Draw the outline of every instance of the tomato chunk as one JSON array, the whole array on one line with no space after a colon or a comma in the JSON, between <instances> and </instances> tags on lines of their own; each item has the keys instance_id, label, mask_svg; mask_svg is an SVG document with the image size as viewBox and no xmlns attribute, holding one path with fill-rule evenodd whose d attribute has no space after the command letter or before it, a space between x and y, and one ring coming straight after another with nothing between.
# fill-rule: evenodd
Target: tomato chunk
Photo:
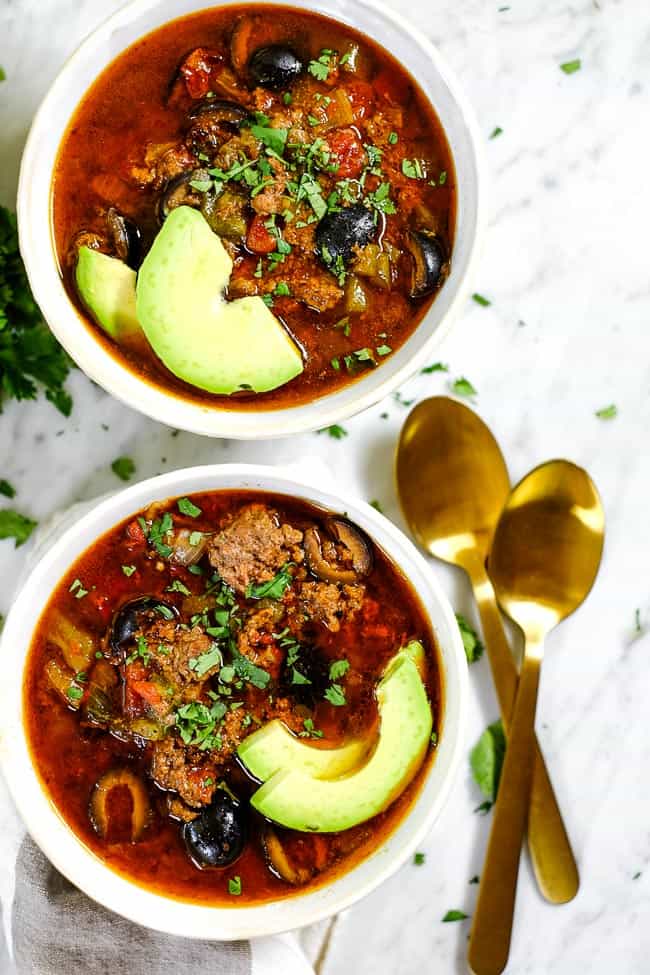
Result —
<instances>
[{"instance_id":1,"label":"tomato chunk","mask_svg":"<svg viewBox=\"0 0 650 975\"><path fill-rule=\"evenodd\" d=\"M216 68L221 65L222 59L218 51L200 47L191 52L180 67L180 73L184 79L188 94L194 99L203 99L211 89L211 77Z\"/></svg>"},{"instance_id":2,"label":"tomato chunk","mask_svg":"<svg viewBox=\"0 0 650 975\"><path fill-rule=\"evenodd\" d=\"M260 215L256 215L253 219L248 229L246 241L246 245L249 250L256 254L268 254L275 250L276 246L276 241L265 225L266 216Z\"/></svg>"},{"instance_id":3,"label":"tomato chunk","mask_svg":"<svg viewBox=\"0 0 650 975\"><path fill-rule=\"evenodd\" d=\"M361 140L353 128L345 128L335 130L328 135L327 140L331 153L330 162L338 167L336 175L341 179L358 177L367 164L367 155Z\"/></svg>"}]
</instances>

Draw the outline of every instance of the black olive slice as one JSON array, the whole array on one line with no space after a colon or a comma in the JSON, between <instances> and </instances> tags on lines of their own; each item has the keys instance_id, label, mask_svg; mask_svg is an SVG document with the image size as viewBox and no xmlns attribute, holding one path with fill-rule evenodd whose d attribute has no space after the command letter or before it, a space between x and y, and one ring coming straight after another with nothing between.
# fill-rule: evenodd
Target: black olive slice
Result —
<instances>
[{"instance_id":1,"label":"black olive slice","mask_svg":"<svg viewBox=\"0 0 650 975\"><path fill-rule=\"evenodd\" d=\"M276 90L288 87L303 72L303 63L292 49L282 45L271 45L260 48L252 54L248 64L248 71L255 84L271 90Z\"/></svg>"},{"instance_id":2,"label":"black olive slice","mask_svg":"<svg viewBox=\"0 0 650 975\"><path fill-rule=\"evenodd\" d=\"M440 239L432 233L424 231L410 231L407 240L407 247L413 259L413 263L409 295L414 298L419 298L433 293L439 286L444 276L446 270L447 260L445 249Z\"/></svg>"},{"instance_id":3,"label":"black olive slice","mask_svg":"<svg viewBox=\"0 0 650 975\"><path fill-rule=\"evenodd\" d=\"M225 867L230 865L241 855L246 841L247 829L245 811L241 804L223 789L219 788L215 792L213 800L196 818L184 824L181 830L181 834L189 855L197 867Z\"/></svg>"},{"instance_id":4,"label":"black olive slice","mask_svg":"<svg viewBox=\"0 0 650 975\"><path fill-rule=\"evenodd\" d=\"M328 214L319 222L315 235L317 251L324 264L331 269L336 269L336 265L342 261L345 265L352 259L354 246L363 247L372 241L376 235L377 229L371 212L363 204L356 204Z\"/></svg>"}]
</instances>

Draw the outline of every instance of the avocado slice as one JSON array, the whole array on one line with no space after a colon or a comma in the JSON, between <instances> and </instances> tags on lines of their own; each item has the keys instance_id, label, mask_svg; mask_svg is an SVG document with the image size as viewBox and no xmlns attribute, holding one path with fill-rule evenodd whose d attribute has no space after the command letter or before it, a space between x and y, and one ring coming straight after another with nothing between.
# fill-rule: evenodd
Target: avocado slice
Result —
<instances>
[{"instance_id":1,"label":"avocado slice","mask_svg":"<svg viewBox=\"0 0 650 975\"><path fill-rule=\"evenodd\" d=\"M371 744L363 739L354 739L337 748L319 748L302 740L291 733L280 720L276 719L269 722L245 739L237 750L238 756L252 775L263 783L278 769L291 768L315 778L333 778L343 774L358 766L370 750Z\"/></svg>"},{"instance_id":2,"label":"avocado slice","mask_svg":"<svg viewBox=\"0 0 650 975\"><path fill-rule=\"evenodd\" d=\"M127 344L138 337L142 342L142 331L137 318L136 309L136 272L120 260L83 245L79 250L75 274L76 285L81 299L96 321L110 337L121 344Z\"/></svg>"},{"instance_id":3,"label":"avocado slice","mask_svg":"<svg viewBox=\"0 0 650 975\"><path fill-rule=\"evenodd\" d=\"M214 234L200 212L184 205L173 210L165 221L139 271L137 283L137 316L154 351L172 373L192 385L213 393L229 394L242 389L264 392L285 384L303 371L301 351L259 295L226 302L224 294L232 269L232 261L218 236Z\"/></svg>"},{"instance_id":4,"label":"avocado slice","mask_svg":"<svg viewBox=\"0 0 650 975\"><path fill-rule=\"evenodd\" d=\"M412 641L391 659L376 690L380 720L379 738L375 749L365 765L349 773L332 779L315 778L294 767L283 768L275 772L252 796L251 805L265 817L283 826L300 831L319 832L336 832L350 828L371 818L384 810L399 796L414 777L424 758L430 741L433 719L420 671L425 651L417 641Z\"/></svg>"}]
</instances>

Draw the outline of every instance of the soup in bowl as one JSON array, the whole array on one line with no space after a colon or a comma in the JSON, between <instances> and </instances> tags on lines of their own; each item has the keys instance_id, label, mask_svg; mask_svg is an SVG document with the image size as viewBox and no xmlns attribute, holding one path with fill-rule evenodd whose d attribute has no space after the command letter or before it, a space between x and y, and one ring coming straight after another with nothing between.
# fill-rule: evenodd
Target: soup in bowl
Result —
<instances>
[{"instance_id":1,"label":"soup in bowl","mask_svg":"<svg viewBox=\"0 0 650 975\"><path fill-rule=\"evenodd\" d=\"M466 666L454 618L410 542L364 503L346 503L262 469L224 467L183 472L140 484L97 507L55 544L32 573L9 616L3 644L7 669L19 671L4 687L3 770L29 829L56 866L91 896L135 920L167 931L203 937L234 938L299 926L351 903L399 866L431 824L447 794L460 754ZM25 627L24 608L28 601L37 621Z\"/></svg>"},{"instance_id":2,"label":"soup in bowl","mask_svg":"<svg viewBox=\"0 0 650 975\"><path fill-rule=\"evenodd\" d=\"M93 35L64 69L35 122L24 159L19 210L23 250L36 295L56 333L94 378L101 362L102 378L121 376L119 389L107 387L150 413L153 404L178 404L173 423L203 432L243 436L276 434L322 425L372 402L418 366L417 358L455 302L474 250L478 219L478 174L472 123L432 50L377 7L334 5L336 21L327 7L230 4L202 10L187 2L184 16L165 22L170 4L136 2ZM56 302L35 263L34 221L42 198L32 170L45 177L44 139L51 159L48 188L56 263ZM125 41L77 102L69 89L74 75L85 80L102 38ZM66 129L54 153L44 130L53 115L66 118Z\"/></svg>"}]
</instances>

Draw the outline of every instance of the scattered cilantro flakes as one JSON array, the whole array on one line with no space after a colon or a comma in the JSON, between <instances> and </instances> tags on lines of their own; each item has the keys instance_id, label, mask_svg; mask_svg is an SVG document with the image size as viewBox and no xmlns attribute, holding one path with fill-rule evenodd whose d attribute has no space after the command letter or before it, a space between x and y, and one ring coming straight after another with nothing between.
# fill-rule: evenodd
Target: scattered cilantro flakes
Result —
<instances>
[{"instance_id":1,"label":"scattered cilantro flakes","mask_svg":"<svg viewBox=\"0 0 650 975\"><path fill-rule=\"evenodd\" d=\"M317 431L318 434L326 433L327 434L334 439L340 440L348 436L348 431L343 427L337 424L334 424L330 426Z\"/></svg>"},{"instance_id":2,"label":"scattered cilantro flakes","mask_svg":"<svg viewBox=\"0 0 650 975\"><path fill-rule=\"evenodd\" d=\"M478 304L482 307L488 307L491 305L491 301L479 293L474 293L472 296L473 301Z\"/></svg>"},{"instance_id":3,"label":"scattered cilantro flakes","mask_svg":"<svg viewBox=\"0 0 650 975\"><path fill-rule=\"evenodd\" d=\"M391 131L388 136L387 140L390 145L394 145L397 144L398 140L398 135L395 131Z\"/></svg>"},{"instance_id":4,"label":"scattered cilantro flakes","mask_svg":"<svg viewBox=\"0 0 650 975\"><path fill-rule=\"evenodd\" d=\"M200 702L191 702L177 708L175 714L175 724L181 738L185 745L194 745L205 751L214 748L218 749L222 746L219 731L220 724L227 711L227 705L219 700L212 700L210 706Z\"/></svg>"},{"instance_id":5,"label":"scattered cilantro flakes","mask_svg":"<svg viewBox=\"0 0 650 975\"><path fill-rule=\"evenodd\" d=\"M475 630L470 626L465 618L460 614L456 613L456 618L460 631L468 663L470 664L479 660L483 653L484 647Z\"/></svg>"},{"instance_id":6,"label":"scattered cilantro flakes","mask_svg":"<svg viewBox=\"0 0 650 975\"><path fill-rule=\"evenodd\" d=\"M1 82L5 81L7 76L6 75L5 69L1 66L0 67L0 82Z\"/></svg>"},{"instance_id":7,"label":"scattered cilantro flakes","mask_svg":"<svg viewBox=\"0 0 650 975\"><path fill-rule=\"evenodd\" d=\"M279 571L274 578L268 581L257 584L248 583L245 594L247 599L259 599L266 598L280 600L283 596L286 590L291 584L292 580L292 576L289 571L290 563L286 563Z\"/></svg>"},{"instance_id":8,"label":"scattered cilantro flakes","mask_svg":"<svg viewBox=\"0 0 650 975\"><path fill-rule=\"evenodd\" d=\"M381 357L388 355L392 352L392 348L386 344L382 344L375 349L376 354Z\"/></svg>"},{"instance_id":9,"label":"scattered cilantro flakes","mask_svg":"<svg viewBox=\"0 0 650 975\"><path fill-rule=\"evenodd\" d=\"M8 481L4 479L0 479L0 494L10 499L14 498L16 494L16 490Z\"/></svg>"},{"instance_id":10,"label":"scattered cilantro flakes","mask_svg":"<svg viewBox=\"0 0 650 975\"><path fill-rule=\"evenodd\" d=\"M326 700L334 706L343 706L347 703L344 691L340 685L335 683L326 689L324 696Z\"/></svg>"},{"instance_id":11,"label":"scattered cilantro flakes","mask_svg":"<svg viewBox=\"0 0 650 975\"><path fill-rule=\"evenodd\" d=\"M80 688L72 685L67 688L66 692L66 696L72 701L76 701L80 700L83 696L83 690Z\"/></svg>"},{"instance_id":12,"label":"scattered cilantro flakes","mask_svg":"<svg viewBox=\"0 0 650 975\"><path fill-rule=\"evenodd\" d=\"M159 555L163 558L167 558L172 554L173 550L171 546L165 541L167 535L173 527L173 519L169 512L166 512L161 519L154 520L150 525L143 519L139 517L138 521L148 540L149 544L153 546Z\"/></svg>"},{"instance_id":13,"label":"scattered cilantro flakes","mask_svg":"<svg viewBox=\"0 0 650 975\"><path fill-rule=\"evenodd\" d=\"M195 505L191 500L184 496L177 501L177 506L180 513L190 517L195 518L202 514L202 509Z\"/></svg>"},{"instance_id":14,"label":"scattered cilantro flakes","mask_svg":"<svg viewBox=\"0 0 650 975\"><path fill-rule=\"evenodd\" d=\"M123 573L127 578L132 576L136 571L136 565L122 565L121 568Z\"/></svg>"},{"instance_id":15,"label":"scattered cilantro flakes","mask_svg":"<svg viewBox=\"0 0 650 975\"><path fill-rule=\"evenodd\" d=\"M633 876L632 878L633 880L637 880L642 876L642 872L641 871L637 871Z\"/></svg>"},{"instance_id":16,"label":"scattered cilantro flakes","mask_svg":"<svg viewBox=\"0 0 650 975\"><path fill-rule=\"evenodd\" d=\"M426 857L425 853L421 852L415 852L413 860L414 865L419 866L423 865L425 863Z\"/></svg>"},{"instance_id":17,"label":"scattered cilantro flakes","mask_svg":"<svg viewBox=\"0 0 650 975\"><path fill-rule=\"evenodd\" d=\"M607 406L599 409L595 412L595 416L603 420L607 420L615 418L618 414L618 408L615 404L611 404Z\"/></svg>"},{"instance_id":18,"label":"scattered cilantro flakes","mask_svg":"<svg viewBox=\"0 0 650 975\"><path fill-rule=\"evenodd\" d=\"M451 386L452 390L456 395L469 398L477 395L477 391L470 381L466 377L461 377L455 380L454 380Z\"/></svg>"},{"instance_id":19,"label":"scattered cilantro flakes","mask_svg":"<svg viewBox=\"0 0 650 975\"><path fill-rule=\"evenodd\" d=\"M346 674L350 667L349 661L344 658L342 659L333 661L330 666L329 671L329 679L332 681L337 681Z\"/></svg>"},{"instance_id":20,"label":"scattered cilantro flakes","mask_svg":"<svg viewBox=\"0 0 650 975\"><path fill-rule=\"evenodd\" d=\"M38 523L37 521L31 519L12 509L4 509L0 511L0 540L13 538L15 543L15 548L19 547L27 541Z\"/></svg>"},{"instance_id":21,"label":"scattered cilantro flakes","mask_svg":"<svg viewBox=\"0 0 650 975\"><path fill-rule=\"evenodd\" d=\"M449 370L449 366L441 362L437 362L425 367L421 370L421 374L432 374L436 372L443 372L447 373Z\"/></svg>"},{"instance_id":22,"label":"scattered cilantro flakes","mask_svg":"<svg viewBox=\"0 0 650 975\"><path fill-rule=\"evenodd\" d=\"M328 49L323 49L317 59L310 61L307 69L310 74L319 81L323 82L327 80L332 66L332 62L335 52Z\"/></svg>"},{"instance_id":23,"label":"scattered cilantro flakes","mask_svg":"<svg viewBox=\"0 0 650 975\"><path fill-rule=\"evenodd\" d=\"M37 398L39 384L44 388L47 398L64 416L70 416L73 400L63 387L72 363L45 323L33 298L22 260L19 254L16 215L0 205L0 407L4 398L20 400Z\"/></svg>"},{"instance_id":24,"label":"scattered cilantro flakes","mask_svg":"<svg viewBox=\"0 0 650 975\"><path fill-rule=\"evenodd\" d=\"M201 542L204 536L204 533L199 531L192 531L189 536L189 544L192 546L198 546Z\"/></svg>"},{"instance_id":25,"label":"scattered cilantro flakes","mask_svg":"<svg viewBox=\"0 0 650 975\"><path fill-rule=\"evenodd\" d=\"M242 892L242 884L241 877L237 875L237 876L228 879L228 893L233 896L240 896Z\"/></svg>"},{"instance_id":26,"label":"scattered cilantro flakes","mask_svg":"<svg viewBox=\"0 0 650 975\"><path fill-rule=\"evenodd\" d=\"M560 64L560 68L565 74L570 75L580 70L582 65L581 64L581 59L577 58L567 62Z\"/></svg>"},{"instance_id":27,"label":"scattered cilantro flakes","mask_svg":"<svg viewBox=\"0 0 650 975\"><path fill-rule=\"evenodd\" d=\"M403 175L411 179L420 180L425 178L425 170L422 161L416 158L412 159L408 159L404 158L401 167Z\"/></svg>"},{"instance_id":28,"label":"scattered cilantro flakes","mask_svg":"<svg viewBox=\"0 0 650 975\"><path fill-rule=\"evenodd\" d=\"M635 623L635 633L637 636L641 635L644 631L644 627L641 620L641 609L637 608L634 615Z\"/></svg>"},{"instance_id":29,"label":"scattered cilantro flakes","mask_svg":"<svg viewBox=\"0 0 650 975\"><path fill-rule=\"evenodd\" d=\"M446 923L460 921L467 919L470 916L460 910L451 909L453 910L448 910L442 919L442 923Z\"/></svg>"},{"instance_id":30,"label":"scattered cilantro flakes","mask_svg":"<svg viewBox=\"0 0 650 975\"><path fill-rule=\"evenodd\" d=\"M124 481L129 481L136 469L134 461L128 457L119 457L111 464L111 468L114 474L120 479Z\"/></svg>"},{"instance_id":31,"label":"scattered cilantro flakes","mask_svg":"<svg viewBox=\"0 0 650 975\"><path fill-rule=\"evenodd\" d=\"M322 730L316 729L312 718L305 718L303 722L305 731L299 732L299 737L322 738L324 734Z\"/></svg>"},{"instance_id":32,"label":"scattered cilantro flakes","mask_svg":"<svg viewBox=\"0 0 650 975\"><path fill-rule=\"evenodd\" d=\"M499 136L503 133L503 129L499 126L496 126L491 133L489 137L491 139L497 138Z\"/></svg>"},{"instance_id":33,"label":"scattered cilantro flakes","mask_svg":"<svg viewBox=\"0 0 650 975\"><path fill-rule=\"evenodd\" d=\"M180 579L174 579L172 583L166 588L166 592L172 593L177 592L183 595L188 596L192 595L190 591Z\"/></svg>"},{"instance_id":34,"label":"scattered cilantro flakes","mask_svg":"<svg viewBox=\"0 0 650 975\"><path fill-rule=\"evenodd\" d=\"M285 281L281 281L276 284L274 292L276 296L285 296L287 297L291 295L291 291L289 285Z\"/></svg>"},{"instance_id":35,"label":"scattered cilantro flakes","mask_svg":"<svg viewBox=\"0 0 650 975\"><path fill-rule=\"evenodd\" d=\"M283 93L282 100L284 105L287 106L291 104L292 102L292 97L291 93L287 91Z\"/></svg>"},{"instance_id":36,"label":"scattered cilantro flakes","mask_svg":"<svg viewBox=\"0 0 650 975\"><path fill-rule=\"evenodd\" d=\"M84 588L79 578L76 578L70 586L68 591L71 593L74 593L76 599L81 599L88 595L89 590Z\"/></svg>"},{"instance_id":37,"label":"scattered cilantro flakes","mask_svg":"<svg viewBox=\"0 0 650 975\"><path fill-rule=\"evenodd\" d=\"M506 740L500 719L487 727L470 753L470 764L474 779L481 791L486 797L489 804L485 810L485 805L478 807L478 811L487 811L496 799L506 746Z\"/></svg>"},{"instance_id":38,"label":"scattered cilantro flakes","mask_svg":"<svg viewBox=\"0 0 650 975\"><path fill-rule=\"evenodd\" d=\"M250 130L254 137L279 156L283 156L287 140L288 130L283 128L274 128L257 124L259 125L251 125Z\"/></svg>"},{"instance_id":39,"label":"scattered cilantro flakes","mask_svg":"<svg viewBox=\"0 0 650 975\"><path fill-rule=\"evenodd\" d=\"M209 650L202 654L197 658L190 659L188 666L198 677L202 677L212 669L217 666L221 667L223 664L223 656L218 645L215 643Z\"/></svg>"}]
</instances>

